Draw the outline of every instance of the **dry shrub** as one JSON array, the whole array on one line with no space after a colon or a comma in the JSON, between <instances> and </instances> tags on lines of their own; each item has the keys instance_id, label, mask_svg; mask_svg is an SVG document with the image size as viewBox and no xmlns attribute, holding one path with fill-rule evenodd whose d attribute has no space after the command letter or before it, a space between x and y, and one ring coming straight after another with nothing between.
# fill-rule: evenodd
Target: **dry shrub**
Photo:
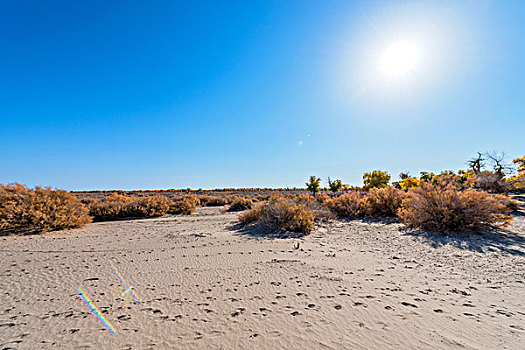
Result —
<instances>
[{"instance_id":1,"label":"dry shrub","mask_svg":"<svg viewBox=\"0 0 525 350\"><path fill-rule=\"evenodd\" d=\"M228 211L242 211L246 210L251 209L253 204L252 200L248 197L244 197L242 198L238 198L232 202L232 203Z\"/></svg>"},{"instance_id":2,"label":"dry shrub","mask_svg":"<svg viewBox=\"0 0 525 350\"><path fill-rule=\"evenodd\" d=\"M371 188L364 201L359 202L364 206L362 213L367 216L380 217L395 217L399 209L406 194L405 192L389 186L384 188Z\"/></svg>"},{"instance_id":3,"label":"dry shrub","mask_svg":"<svg viewBox=\"0 0 525 350\"><path fill-rule=\"evenodd\" d=\"M284 231L303 233L308 233L313 229L314 223L314 215L312 211L308 209L303 205L297 204L289 200L282 197L273 197L268 202L241 215L239 219L239 223L246 225L252 223L257 223L266 231L272 233Z\"/></svg>"},{"instance_id":4,"label":"dry shrub","mask_svg":"<svg viewBox=\"0 0 525 350\"><path fill-rule=\"evenodd\" d=\"M141 198L127 196L115 193L114 193L100 200L89 203L89 211L91 216L97 221L104 221L124 218L145 217L152 217L165 215L169 210L171 201L167 197L159 195L140 197Z\"/></svg>"},{"instance_id":5,"label":"dry shrub","mask_svg":"<svg viewBox=\"0 0 525 350\"><path fill-rule=\"evenodd\" d=\"M298 204L302 205L313 212L315 221L329 220L334 218L334 216L328 207L325 205L330 197L324 193L318 193L315 198L308 194L300 194L295 196L294 201Z\"/></svg>"},{"instance_id":6,"label":"dry shrub","mask_svg":"<svg viewBox=\"0 0 525 350\"><path fill-rule=\"evenodd\" d=\"M105 197L100 200L97 200L89 204L89 213L93 218L94 220L99 221L113 220L117 219L122 218L132 217L131 210L131 203L135 200L131 197L115 193L110 195Z\"/></svg>"},{"instance_id":7,"label":"dry shrub","mask_svg":"<svg viewBox=\"0 0 525 350\"><path fill-rule=\"evenodd\" d=\"M226 199L222 197L210 196L201 196L200 198L202 205L207 206L223 206L227 204L227 200Z\"/></svg>"},{"instance_id":8,"label":"dry shrub","mask_svg":"<svg viewBox=\"0 0 525 350\"><path fill-rule=\"evenodd\" d=\"M493 196L501 202L509 211L517 211L521 208L520 207L519 203L511 198L505 195L499 194L497 194Z\"/></svg>"},{"instance_id":9,"label":"dry shrub","mask_svg":"<svg viewBox=\"0 0 525 350\"><path fill-rule=\"evenodd\" d=\"M194 202L189 199L185 198L181 200L171 201L168 212L170 214L178 214L189 215L196 211L196 207L195 202Z\"/></svg>"},{"instance_id":10,"label":"dry shrub","mask_svg":"<svg viewBox=\"0 0 525 350\"><path fill-rule=\"evenodd\" d=\"M367 212L367 208L366 197L358 191L351 191L333 199L328 200L326 204L337 216L342 217L351 218L365 216Z\"/></svg>"},{"instance_id":11,"label":"dry shrub","mask_svg":"<svg viewBox=\"0 0 525 350\"><path fill-rule=\"evenodd\" d=\"M33 189L17 183L5 185L0 184L0 232L15 233L21 234L35 232L42 232L83 226L91 221L87 210L77 197L64 190L53 190L49 187L36 187Z\"/></svg>"},{"instance_id":12,"label":"dry shrub","mask_svg":"<svg viewBox=\"0 0 525 350\"><path fill-rule=\"evenodd\" d=\"M167 197L160 195L153 196L148 196L139 198L130 203L130 215L133 217L153 217L165 215L169 211L170 207L170 201Z\"/></svg>"},{"instance_id":13,"label":"dry shrub","mask_svg":"<svg viewBox=\"0 0 525 350\"><path fill-rule=\"evenodd\" d=\"M211 199L211 196L207 195L201 195L199 196L198 197L199 201L201 206L207 206L208 201Z\"/></svg>"},{"instance_id":14,"label":"dry shrub","mask_svg":"<svg viewBox=\"0 0 525 350\"><path fill-rule=\"evenodd\" d=\"M294 199L294 200L296 203L305 205L314 201L316 199L309 194L305 193L300 193L302 194L297 194Z\"/></svg>"},{"instance_id":15,"label":"dry shrub","mask_svg":"<svg viewBox=\"0 0 525 350\"><path fill-rule=\"evenodd\" d=\"M201 203L201 202L200 198L196 195L195 194L192 194L182 197L192 203L195 207L203 205Z\"/></svg>"},{"instance_id":16,"label":"dry shrub","mask_svg":"<svg viewBox=\"0 0 525 350\"><path fill-rule=\"evenodd\" d=\"M330 200L331 198L330 196L323 192L319 193L315 198L317 202L323 204Z\"/></svg>"},{"instance_id":17,"label":"dry shrub","mask_svg":"<svg viewBox=\"0 0 525 350\"><path fill-rule=\"evenodd\" d=\"M258 207L253 208L240 214L238 220L241 225L245 226L254 223L260 219L260 210L262 206L258 206Z\"/></svg>"},{"instance_id":18,"label":"dry shrub","mask_svg":"<svg viewBox=\"0 0 525 350\"><path fill-rule=\"evenodd\" d=\"M483 191L471 189L463 191L457 190L453 184L443 187L427 183L421 183L421 187L409 191L398 214L399 218L409 227L432 231L466 231L495 228L505 226L511 221L512 217L506 214L509 210L498 198Z\"/></svg>"}]
</instances>

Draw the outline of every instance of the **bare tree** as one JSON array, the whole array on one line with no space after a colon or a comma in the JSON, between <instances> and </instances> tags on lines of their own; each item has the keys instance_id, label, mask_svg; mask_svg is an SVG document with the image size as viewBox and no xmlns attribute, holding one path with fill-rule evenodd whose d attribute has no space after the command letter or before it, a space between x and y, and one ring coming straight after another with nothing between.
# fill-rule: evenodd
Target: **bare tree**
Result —
<instances>
[{"instance_id":1,"label":"bare tree","mask_svg":"<svg viewBox=\"0 0 525 350\"><path fill-rule=\"evenodd\" d=\"M492 166L495 173L501 178L505 177L505 174L513 171L513 169L506 159L506 156L504 152L491 151L484 153L490 162Z\"/></svg>"},{"instance_id":2,"label":"bare tree","mask_svg":"<svg viewBox=\"0 0 525 350\"><path fill-rule=\"evenodd\" d=\"M472 170L473 170L475 174L479 174L484 166L484 161L482 153L478 152L478 156L479 157L470 159L467 163Z\"/></svg>"}]
</instances>

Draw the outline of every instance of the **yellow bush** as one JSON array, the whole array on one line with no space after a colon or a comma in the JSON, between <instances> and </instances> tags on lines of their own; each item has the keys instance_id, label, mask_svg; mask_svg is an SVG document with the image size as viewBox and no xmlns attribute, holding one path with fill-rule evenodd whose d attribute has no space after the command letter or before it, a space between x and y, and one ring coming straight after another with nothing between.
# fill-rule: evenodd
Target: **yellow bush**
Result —
<instances>
[{"instance_id":1,"label":"yellow bush","mask_svg":"<svg viewBox=\"0 0 525 350\"><path fill-rule=\"evenodd\" d=\"M416 178L412 178L408 177L410 178L406 178L399 182L399 184L404 191L405 189L405 191L409 189L414 188L419 186L419 180Z\"/></svg>"},{"instance_id":2,"label":"yellow bush","mask_svg":"<svg viewBox=\"0 0 525 350\"><path fill-rule=\"evenodd\" d=\"M387 172L378 170L375 170L370 173L365 173L363 176L363 184L364 182L363 190L367 191L372 188L379 188L386 187L391 178L391 177Z\"/></svg>"},{"instance_id":3,"label":"yellow bush","mask_svg":"<svg viewBox=\"0 0 525 350\"><path fill-rule=\"evenodd\" d=\"M0 184L0 232L11 233L21 233L42 232L83 226L91 221L86 208L73 194L63 190L53 190L49 187L36 187L33 189L17 183L5 185Z\"/></svg>"},{"instance_id":4,"label":"yellow bush","mask_svg":"<svg viewBox=\"0 0 525 350\"><path fill-rule=\"evenodd\" d=\"M432 231L465 231L500 227L506 225L512 220L512 216L505 214L510 211L498 198L483 191L471 189L460 191L452 183L444 187L424 182L421 186L409 191L398 213L399 217L407 226Z\"/></svg>"}]
</instances>

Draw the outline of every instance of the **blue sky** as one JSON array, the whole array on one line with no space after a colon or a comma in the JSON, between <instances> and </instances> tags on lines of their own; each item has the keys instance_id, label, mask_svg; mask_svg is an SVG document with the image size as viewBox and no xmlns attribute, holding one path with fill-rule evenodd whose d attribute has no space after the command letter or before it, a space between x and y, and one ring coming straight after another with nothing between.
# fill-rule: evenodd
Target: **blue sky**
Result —
<instances>
[{"instance_id":1,"label":"blue sky","mask_svg":"<svg viewBox=\"0 0 525 350\"><path fill-rule=\"evenodd\" d=\"M435 171L465 168L465 161L479 151L504 150L510 158L525 155L525 2L521 1L273 1L224 1L132 1L118 2L96 1L4 1L0 6L0 148L0 183L17 182L76 190L87 189L127 189L303 186L309 175L342 179L346 183L360 185L363 172L377 169L388 170L395 178L400 171ZM378 57L387 45L401 40L417 43L421 52L418 66L401 78L393 79L377 74Z\"/></svg>"}]
</instances>

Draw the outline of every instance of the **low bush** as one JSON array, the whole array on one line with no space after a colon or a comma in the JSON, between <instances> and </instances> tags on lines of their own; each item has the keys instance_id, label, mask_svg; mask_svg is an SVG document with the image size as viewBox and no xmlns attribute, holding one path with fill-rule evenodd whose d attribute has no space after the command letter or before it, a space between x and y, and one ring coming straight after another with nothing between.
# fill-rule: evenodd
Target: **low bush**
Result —
<instances>
[{"instance_id":1,"label":"low bush","mask_svg":"<svg viewBox=\"0 0 525 350\"><path fill-rule=\"evenodd\" d=\"M170 214L178 214L189 215L196 211L196 207L195 202L190 200L191 199L184 198L181 200L170 201L168 212Z\"/></svg>"},{"instance_id":2,"label":"low bush","mask_svg":"<svg viewBox=\"0 0 525 350\"><path fill-rule=\"evenodd\" d=\"M87 210L77 197L64 190L54 190L49 187L35 187L34 189L17 183L5 185L0 184L0 232L20 234L38 232L43 232L83 226L91 221Z\"/></svg>"},{"instance_id":3,"label":"low bush","mask_svg":"<svg viewBox=\"0 0 525 350\"><path fill-rule=\"evenodd\" d=\"M206 206L223 206L227 204L228 202L225 198L221 197L211 196L204 195L199 197L200 201L201 201L201 205Z\"/></svg>"},{"instance_id":4,"label":"low bush","mask_svg":"<svg viewBox=\"0 0 525 350\"><path fill-rule=\"evenodd\" d=\"M288 199L281 197L273 197L268 202L241 215L239 219L239 223L246 225L252 223L257 223L266 231L270 233L275 233L281 231L285 231L301 233L308 233L314 228L314 215L312 211L308 209L303 205L297 204Z\"/></svg>"},{"instance_id":5,"label":"low bush","mask_svg":"<svg viewBox=\"0 0 525 350\"><path fill-rule=\"evenodd\" d=\"M323 192L317 194L315 198L308 194L299 194L294 197L293 200L296 204L302 205L309 210L314 214L314 220L317 221L333 219L334 216L327 206L324 204L331 198Z\"/></svg>"},{"instance_id":6,"label":"low bush","mask_svg":"<svg viewBox=\"0 0 525 350\"><path fill-rule=\"evenodd\" d=\"M459 191L452 183L444 187L430 183L422 182L420 187L409 191L398 213L399 218L409 227L432 231L452 231L456 232L495 228L505 226L511 221L512 217L506 214L510 210L498 198L483 191L471 189Z\"/></svg>"},{"instance_id":7,"label":"low bush","mask_svg":"<svg viewBox=\"0 0 525 350\"><path fill-rule=\"evenodd\" d=\"M260 218L260 212L261 206L260 206L253 208L240 214L238 220L241 225L246 226L253 223L257 222Z\"/></svg>"},{"instance_id":8,"label":"low bush","mask_svg":"<svg viewBox=\"0 0 525 350\"><path fill-rule=\"evenodd\" d=\"M200 206L202 205L199 196L198 196L194 194L190 194L183 197L185 199L192 203L195 207Z\"/></svg>"},{"instance_id":9,"label":"low bush","mask_svg":"<svg viewBox=\"0 0 525 350\"><path fill-rule=\"evenodd\" d=\"M244 198L238 198L233 201L228 211L242 211L247 210L252 208L253 203L251 199L247 197L242 197Z\"/></svg>"},{"instance_id":10,"label":"low bush","mask_svg":"<svg viewBox=\"0 0 525 350\"><path fill-rule=\"evenodd\" d=\"M129 213L131 217L152 217L161 216L167 214L170 208L171 201L166 197L161 195L157 195L153 196L148 196L139 198L131 202L130 205Z\"/></svg>"},{"instance_id":11,"label":"low bush","mask_svg":"<svg viewBox=\"0 0 525 350\"><path fill-rule=\"evenodd\" d=\"M519 203L511 198L505 195L499 194L497 194L493 196L510 211L517 211L521 208L520 207Z\"/></svg>"},{"instance_id":12,"label":"low bush","mask_svg":"<svg viewBox=\"0 0 525 350\"><path fill-rule=\"evenodd\" d=\"M405 192L389 186L384 188L372 188L364 199L361 204L363 205L362 214L375 217L395 217L399 209L406 194Z\"/></svg>"},{"instance_id":13,"label":"low bush","mask_svg":"<svg viewBox=\"0 0 525 350\"><path fill-rule=\"evenodd\" d=\"M140 197L132 197L114 193L99 200L90 200L85 204L89 207L89 212L95 221L104 221L128 218L143 218L161 216L167 214L170 208L171 202L167 197L160 195Z\"/></svg>"},{"instance_id":14,"label":"low bush","mask_svg":"<svg viewBox=\"0 0 525 350\"><path fill-rule=\"evenodd\" d=\"M337 216L342 217L350 218L366 216L367 212L367 207L366 198L361 192L357 191L351 191L338 197L329 200L325 203Z\"/></svg>"},{"instance_id":15,"label":"low bush","mask_svg":"<svg viewBox=\"0 0 525 350\"><path fill-rule=\"evenodd\" d=\"M114 193L99 200L92 201L91 203L88 203L89 213L95 221L102 221L113 220L117 219L122 218L132 217L131 209L131 203L135 200L131 197Z\"/></svg>"}]
</instances>

